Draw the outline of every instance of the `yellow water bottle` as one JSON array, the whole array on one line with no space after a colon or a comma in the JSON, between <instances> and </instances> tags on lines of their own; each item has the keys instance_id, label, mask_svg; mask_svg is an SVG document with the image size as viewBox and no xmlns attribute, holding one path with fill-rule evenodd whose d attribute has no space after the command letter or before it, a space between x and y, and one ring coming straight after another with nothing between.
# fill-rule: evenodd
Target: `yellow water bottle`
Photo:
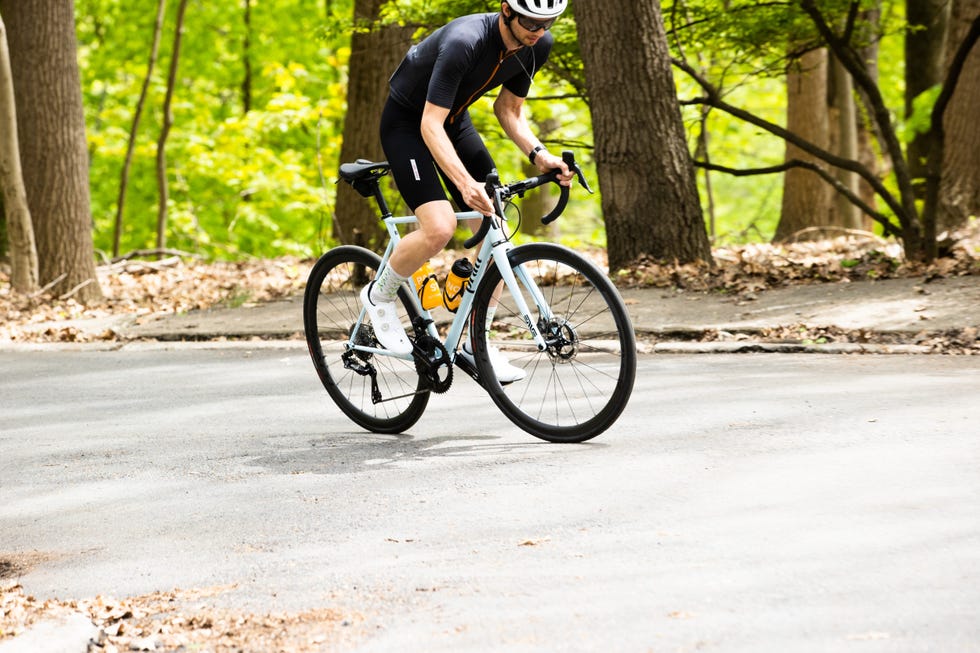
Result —
<instances>
[{"instance_id":1,"label":"yellow water bottle","mask_svg":"<svg viewBox=\"0 0 980 653\"><path fill-rule=\"evenodd\" d=\"M412 276L418 297L422 306L426 310L431 310L442 304L442 294L439 288L437 278L429 261L426 261Z\"/></svg>"},{"instance_id":2,"label":"yellow water bottle","mask_svg":"<svg viewBox=\"0 0 980 653\"><path fill-rule=\"evenodd\" d=\"M442 300L445 307L452 312L456 312L461 301L463 293L468 285L470 276L472 275L473 269L472 263L466 258L460 258L454 262L446 280L442 295Z\"/></svg>"}]
</instances>

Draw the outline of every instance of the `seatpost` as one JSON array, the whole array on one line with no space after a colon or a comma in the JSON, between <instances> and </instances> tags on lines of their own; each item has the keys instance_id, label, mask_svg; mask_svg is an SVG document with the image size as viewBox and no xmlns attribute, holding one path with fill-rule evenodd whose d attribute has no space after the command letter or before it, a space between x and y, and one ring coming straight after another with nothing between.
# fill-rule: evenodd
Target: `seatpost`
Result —
<instances>
[{"instance_id":1,"label":"seatpost","mask_svg":"<svg viewBox=\"0 0 980 653\"><path fill-rule=\"evenodd\" d=\"M388 206L380 187L380 183L375 179L374 185L373 194L383 218L388 218L393 216Z\"/></svg>"}]
</instances>

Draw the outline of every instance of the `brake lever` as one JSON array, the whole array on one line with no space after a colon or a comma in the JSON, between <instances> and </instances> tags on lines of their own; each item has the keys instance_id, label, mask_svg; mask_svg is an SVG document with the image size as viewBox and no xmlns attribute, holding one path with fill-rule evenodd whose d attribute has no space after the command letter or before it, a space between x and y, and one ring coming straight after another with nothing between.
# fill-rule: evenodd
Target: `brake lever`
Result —
<instances>
[{"instance_id":1,"label":"brake lever","mask_svg":"<svg viewBox=\"0 0 980 653\"><path fill-rule=\"evenodd\" d=\"M576 163L573 170L576 174L578 179L581 184L589 194L594 194L594 190L590 186L586 179L584 173Z\"/></svg>"},{"instance_id":2,"label":"brake lever","mask_svg":"<svg viewBox=\"0 0 980 653\"><path fill-rule=\"evenodd\" d=\"M562 154L562 158L571 172L575 173L582 186L587 190L590 195L595 193L588 183L582 170L575 160L574 153L570 150L565 150Z\"/></svg>"}]
</instances>

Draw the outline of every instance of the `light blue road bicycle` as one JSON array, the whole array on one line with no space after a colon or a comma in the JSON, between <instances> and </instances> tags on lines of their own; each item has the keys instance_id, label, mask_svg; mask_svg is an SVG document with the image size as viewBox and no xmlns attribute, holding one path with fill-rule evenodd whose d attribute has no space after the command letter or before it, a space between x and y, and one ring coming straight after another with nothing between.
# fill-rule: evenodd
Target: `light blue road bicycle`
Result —
<instances>
[{"instance_id":1,"label":"light blue road bicycle","mask_svg":"<svg viewBox=\"0 0 980 653\"><path fill-rule=\"evenodd\" d=\"M313 363L328 394L351 420L374 433L402 433L420 419L432 394L444 393L451 388L455 368L463 371L484 388L501 411L515 424L536 437L555 442L580 442L595 437L613 425L626 406L632 392L636 368L635 335L623 301L605 273L572 249L548 242L513 246L503 216L506 202L546 183L558 183L557 171L504 185L494 172L486 181L497 215L489 218L474 212L457 212L457 219L483 219L479 230L463 244L468 250L481 243L470 282L452 320L439 322L421 305L411 279L399 291L399 316L413 342L412 354L397 355L380 347L358 293L387 262L404 226L416 222L415 216L393 217L378 184L390 169L387 162L360 161L340 166L340 177L364 196L374 198L391 239L382 257L362 247L346 245L329 250L315 263L307 283L304 304L305 333ZM491 345L506 351L511 363L526 371L525 379L505 385L496 380L488 352ZM456 354L468 328L471 333L475 366ZM547 223L557 219L568 202L569 188L562 186L558 206L542 220ZM588 185L571 152L562 156L587 190ZM490 329L485 328L488 307L496 305Z\"/></svg>"}]
</instances>

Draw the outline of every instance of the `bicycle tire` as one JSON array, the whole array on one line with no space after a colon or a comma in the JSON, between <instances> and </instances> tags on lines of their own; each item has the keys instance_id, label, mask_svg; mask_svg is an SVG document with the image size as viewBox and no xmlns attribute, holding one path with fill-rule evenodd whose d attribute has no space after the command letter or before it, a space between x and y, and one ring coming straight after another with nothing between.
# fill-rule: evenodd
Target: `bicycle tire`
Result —
<instances>
[{"instance_id":1,"label":"bicycle tire","mask_svg":"<svg viewBox=\"0 0 980 653\"><path fill-rule=\"evenodd\" d=\"M382 260L372 251L356 246L340 246L325 253L316 263L310 273L304 295L304 328L309 351L320 380L337 406L355 423L372 432L390 434L403 432L415 424L424 412L430 396L424 380L417 372L413 361L376 354L358 355L358 363L373 365L377 373L377 383L387 402L373 403L370 376L359 374L345 365L342 357L362 309L358 291L373 278ZM399 315L403 325L409 325L417 314L406 289L399 289ZM371 330L362 326L364 344L378 346Z\"/></svg>"},{"instance_id":2,"label":"bicycle tire","mask_svg":"<svg viewBox=\"0 0 980 653\"><path fill-rule=\"evenodd\" d=\"M490 267L477 292L470 329L478 372L485 388L499 409L516 425L535 436L553 442L580 442L593 438L608 429L625 409L633 388L637 364L635 336L626 308L616 288L599 268L569 248L549 243L521 245L509 253L512 267L522 266L523 274L532 276L552 312L552 320L546 322L519 273L518 283L539 331L553 334L547 351L538 351L507 287L503 289L491 326L492 342L488 342L485 328L474 329L474 325L485 325L488 306L502 275L496 264ZM506 385L501 385L494 375L488 352L489 344L504 346L512 363L526 372L525 379Z\"/></svg>"}]
</instances>

